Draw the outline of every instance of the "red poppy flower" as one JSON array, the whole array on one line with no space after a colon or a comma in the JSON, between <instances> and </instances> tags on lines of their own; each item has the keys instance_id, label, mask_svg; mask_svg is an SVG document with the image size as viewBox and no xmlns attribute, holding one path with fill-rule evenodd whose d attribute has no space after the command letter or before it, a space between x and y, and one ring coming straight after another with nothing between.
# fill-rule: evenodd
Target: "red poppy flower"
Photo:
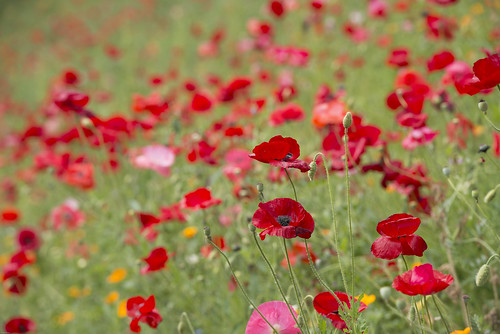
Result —
<instances>
[{"instance_id":1,"label":"red poppy flower","mask_svg":"<svg viewBox=\"0 0 500 334\"><path fill-rule=\"evenodd\" d=\"M395 278L392 285L394 289L404 294L412 296L419 295L429 295L434 294L447 288L454 280L452 276L444 274L436 270L434 270L431 264L422 264L424 265L417 266L410 270L400 275Z\"/></svg>"},{"instance_id":2,"label":"red poppy flower","mask_svg":"<svg viewBox=\"0 0 500 334\"><path fill-rule=\"evenodd\" d=\"M191 103L191 109L194 111L200 112L209 111L212 106L212 102L207 96L197 93L193 96Z\"/></svg>"},{"instance_id":3,"label":"red poppy flower","mask_svg":"<svg viewBox=\"0 0 500 334\"><path fill-rule=\"evenodd\" d=\"M397 48L392 50L388 58L387 59L387 63L388 65L392 65L396 67L404 67L409 65L409 50L405 48Z\"/></svg>"},{"instance_id":4,"label":"red poppy flower","mask_svg":"<svg viewBox=\"0 0 500 334\"><path fill-rule=\"evenodd\" d=\"M28 280L27 276L23 275L18 271L19 267L11 264L4 267L3 270L4 272L2 276L2 280L5 290L11 293L20 295L24 294L27 289L28 285Z\"/></svg>"},{"instance_id":5,"label":"red poppy flower","mask_svg":"<svg viewBox=\"0 0 500 334\"><path fill-rule=\"evenodd\" d=\"M61 110L66 112L71 111L75 111L77 112L82 110L88 104L89 100L89 96L79 92L69 91L62 91L54 98L54 102Z\"/></svg>"},{"instance_id":6,"label":"red poppy flower","mask_svg":"<svg viewBox=\"0 0 500 334\"><path fill-rule=\"evenodd\" d=\"M212 197L210 190L204 188L200 188L196 190L185 195L181 202L181 207L188 208L195 210L201 209L205 209L211 206L220 204L222 202L221 199L215 198Z\"/></svg>"},{"instance_id":7,"label":"red poppy flower","mask_svg":"<svg viewBox=\"0 0 500 334\"><path fill-rule=\"evenodd\" d=\"M470 83L466 84L466 86L470 86L475 88L479 90L488 89L500 84L500 54L494 54L482 59L480 59L473 64L473 70L475 77L470 80ZM476 94L475 90L470 90L473 92L467 94L471 95Z\"/></svg>"},{"instance_id":8,"label":"red poppy flower","mask_svg":"<svg viewBox=\"0 0 500 334\"><path fill-rule=\"evenodd\" d=\"M11 224L15 223L19 220L20 216L20 213L18 209L14 207L7 207L9 208L5 208L0 212L1 216L0 221L4 224Z\"/></svg>"},{"instance_id":9,"label":"red poppy flower","mask_svg":"<svg viewBox=\"0 0 500 334\"><path fill-rule=\"evenodd\" d=\"M455 59L454 54L448 51L442 51L442 52L434 54L431 59L429 59L427 63L427 67L429 72L440 70L446 67L452 63L453 63Z\"/></svg>"},{"instance_id":10,"label":"red poppy flower","mask_svg":"<svg viewBox=\"0 0 500 334\"><path fill-rule=\"evenodd\" d=\"M336 299L330 292L324 292L319 294L314 298L313 305L316 311L330 319L334 327L341 330L348 328L345 322L339 315L339 310L340 306L337 300L337 298L345 305L350 309L353 298L342 292L334 292L337 297ZM358 312L365 310L367 306L361 302Z\"/></svg>"},{"instance_id":11,"label":"red poppy flower","mask_svg":"<svg viewBox=\"0 0 500 334\"><path fill-rule=\"evenodd\" d=\"M127 300L127 315L132 318L130 325L130 330L133 332L138 333L141 331L141 327L139 326L139 322L147 323L151 328L157 328L158 324L163 320L161 316L155 308L155 299L154 295L152 295L145 300L144 298L140 296L132 297Z\"/></svg>"},{"instance_id":12,"label":"red poppy flower","mask_svg":"<svg viewBox=\"0 0 500 334\"><path fill-rule=\"evenodd\" d=\"M162 247L159 247L153 250L152 250L148 257L142 259L147 263L147 266L142 268L141 270L141 274L146 274L153 271L157 271L162 269L165 268L165 265L168 259L168 257L166 249Z\"/></svg>"},{"instance_id":13,"label":"red poppy flower","mask_svg":"<svg viewBox=\"0 0 500 334\"><path fill-rule=\"evenodd\" d=\"M36 330L36 326L34 322L28 318L20 317L13 317L8 320L5 324L4 328L6 333L26 333L33 332Z\"/></svg>"},{"instance_id":14,"label":"red poppy flower","mask_svg":"<svg viewBox=\"0 0 500 334\"><path fill-rule=\"evenodd\" d=\"M268 163L272 166L286 168L297 168L302 172L306 172L311 169L305 161L297 159L300 154L300 148L296 140L290 137L283 137L279 135L270 139L269 142L264 142L255 147L249 156L254 159L264 163Z\"/></svg>"},{"instance_id":15,"label":"red poppy flower","mask_svg":"<svg viewBox=\"0 0 500 334\"><path fill-rule=\"evenodd\" d=\"M20 250L24 251L29 250L37 250L40 246L41 243L36 231L30 228L24 228L18 232L17 238L17 242L19 246Z\"/></svg>"},{"instance_id":16,"label":"red poppy flower","mask_svg":"<svg viewBox=\"0 0 500 334\"><path fill-rule=\"evenodd\" d=\"M389 260L395 259L400 255L415 255L421 257L427 248L427 245L422 237L413 234L418 228L421 222L419 218L404 213L392 215L386 219L379 222L377 226L377 232L382 235L372 244L371 251L374 256L378 258Z\"/></svg>"},{"instance_id":17,"label":"red poppy flower","mask_svg":"<svg viewBox=\"0 0 500 334\"><path fill-rule=\"evenodd\" d=\"M314 229L315 224L311 215L305 210L301 204L290 198L279 198L263 203L259 203L259 208L254 214L252 220L252 224L259 229L265 229L259 235L262 241L266 235L278 236L288 239L299 237L309 239Z\"/></svg>"},{"instance_id":18,"label":"red poppy flower","mask_svg":"<svg viewBox=\"0 0 500 334\"><path fill-rule=\"evenodd\" d=\"M71 163L65 171L62 176L62 180L68 184L82 189L86 190L90 189L94 187L94 177L93 179L94 168L91 163Z\"/></svg>"},{"instance_id":19,"label":"red poppy flower","mask_svg":"<svg viewBox=\"0 0 500 334\"><path fill-rule=\"evenodd\" d=\"M300 121L304 119L305 115L304 111L299 105L291 103L283 107L277 109L270 114L269 119L269 124L274 127L278 126L290 121Z\"/></svg>"}]
</instances>

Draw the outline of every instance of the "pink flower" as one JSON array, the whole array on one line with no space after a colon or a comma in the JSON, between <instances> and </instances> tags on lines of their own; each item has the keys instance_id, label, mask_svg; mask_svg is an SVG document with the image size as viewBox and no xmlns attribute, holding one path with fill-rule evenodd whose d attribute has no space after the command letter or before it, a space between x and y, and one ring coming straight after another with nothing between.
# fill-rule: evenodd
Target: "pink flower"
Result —
<instances>
[{"instance_id":1,"label":"pink flower","mask_svg":"<svg viewBox=\"0 0 500 334\"><path fill-rule=\"evenodd\" d=\"M403 148L411 151L415 149L416 147L425 145L431 142L439 133L438 131L434 131L426 126L416 129L414 129L403 139L402 144Z\"/></svg>"},{"instance_id":2,"label":"pink flower","mask_svg":"<svg viewBox=\"0 0 500 334\"><path fill-rule=\"evenodd\" d=\"M270 301L260 305L258 309L277 331L280 334L294 334L301 333L301 331L295 327L296 323L285 302L279 301ZM247 324L245 334L272 334L273 332L272 328L265 322L256 310L254 310ZM297 313L292 309L295 317L297 317Z\"/></svg>"},{"instance_id":3,"label":"pink flower","mask_svg":"<svg viewBox=\"0 0 500 334\"><path fill-rule=\"evenodd\" d=\"M132 158L132 162L136 167L141 168L154 170L158 173L163 176L168 176L170 173L170 168L174 162L175 158L174 152L169 148L165 146L156 144L158 145L150 145L142 148L140 154Z\"/></svg>"},{"instance_id":4,"label":"pink flower","mask_svg":"<svg viewBox=\"0 0 500 334\"><path fill-rule=\"evenodd\" d=\"M53 209L50 215L50 218L53 223L56 230L58 230L64 225L70 229L74 229L80 227L84 223L85 219L83 212L79 210L79 205L77 201L72 198L68 198L64 203L57 207Z\"/></svg>"}]
</instances>

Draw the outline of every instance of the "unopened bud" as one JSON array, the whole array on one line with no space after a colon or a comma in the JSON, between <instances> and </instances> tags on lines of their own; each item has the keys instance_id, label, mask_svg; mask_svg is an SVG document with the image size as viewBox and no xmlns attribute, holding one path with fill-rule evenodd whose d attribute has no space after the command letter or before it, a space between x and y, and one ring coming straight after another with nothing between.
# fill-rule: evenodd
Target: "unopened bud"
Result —
<instances>
[{"instance_id":1,"label":"unopened bud","mask_svg":"<svg viewBox=\"0 0 500 334\"><path fill-rule=\"evenodd\" d=\"M249 230L253 233L256 231L256 227L252 224L250 223L248 226Z\"/></svg>"},{"instance_id":2,"label":"unopened bud","mask_svg":"<svg viewBox=\"0 0 500 334\"><path fill-rule=\"evenodd\" d=\"M480 146L478 150L478 153L485 153L489 150L490 146L485 144L484 144L480 145Z\"/></svg>"},{"instance_id":3,"label":"unopened bud","mask_svg":"<svg viewBox=\"0 0 500 334\"><path fill-rule=\"evenodd\" d=\"M352 116L351 112L347 112L343 119L343 125L346 129L350 127L352 123Z\"/></svg>"},{"instance_id":4,"label":"unopened bud","mask_svg":"<svg viewBox=\"0 0 500 334\"><path fill-rule=\"evenodd\" d=\"M486 101L482 99L481 99L478 104L478 106L479 110L483 112L484 113L486 113L488 109L488 105Z\"/></svg>"},{"instance_id":5,"label":"unopened bud","mask_svg":"<svg viewBox=\"0 0 500 334\"><path fill-rule=\"evenodd\" d=\"M312 161L309 165L310 166L310 170L308 172L308 176L311 182L313 180L317 170L317 165L316 161Z\"/></svg>"},{"instance_id":6,"label":"unopened bud","mask_svg":"<svg viewBox=\"0 0 500 334\"><path fill-rule=\"evenodd\" d=\"M391 293L391 288L386 286L382 287L381 287L379 291L382 298L387 301L388 300L389 300Z\"/></svg>"},{"instance_id":7,"label":"unopened bud","mask_svg":"<svg viewBox=\"0 0 500 334\"><path fill-rule=\"evenodd\" d=\"M261 183L257 183L257 184L256 186L259 193L262 193L264 189L264 185Z\"/></svg>"},{"instance_id":8,"label":"unopened bud","mask_svg":"<svg viewBox=\"0 0 500 334\"><path fill-rule=\"evenodd\" d=\"M206 226L204 228L204 233L207 238L211 240L211 232L210 227Z\"/></svg>"},{"instance_id":9,"label":"unopened bud","mask_svg":"<svg viewBox=\"0 0 500 334\"><path fill-rule=\"evenodd\" d=\"M95 127L94 124L89 118L85 117L80 120L80 123L82 127L87 129L91 129Z\"/></svg>"},{"instance_id":10,"label":"unopened bud","mask_svg":"<svg viewBox=\"0 0 500 334\"><path fill-rule=\"evenodd\" d=\"M408 318L411 322L414 322L416 318L416 310L415 306L412 305L410 308Z\"/></svg>"},{"instance_id":11,"label":"unopened bud","mask_svg":"<svg viewBox=\"0 0 500 334\"><path fill-rule=\"evenodd\" d=\"M446 178L447 176L447 179L450 175L450 171L451 172L449 167L444 167L442 170L442 171Z\"/></svg>"},{"instance_id":12,"label":"unopened bud","mask_svg":"<svg viewBox=\"0 0 500 334\"><path fill-rule=\"evenodd\" d=\"M483 286L488 280L490 271L490 267L488 264L484 264L479 270L477 273L476 278L476 285L479 286Z\"/></svg>"},{"instance_id":13,"label":"unopened bud","mask_svg":"<svg viewBox=\"0 0 500 334\"><path fill-rule=\"evenodd\" d=\"M400 299L399 298L396 302L396 307L400 310L404 310L406 306L406 302L404 300Z\"/></svg>"},{"instance_id":14,"label":"unopened bud","mask_svg":"<svg viewBox=\"0 0 500 334\"><path fill-rule=\"evenodd\" d=\"M473 333L481 333L479 324L479 320L477 314L475 314L472 318L470 323L471 327Z\"/></svg>"},{"instance_id":15,"label":"unopened bud","mask_svg":"<svg viewBox=\"0 0 500 334\"><path fill-rule=\"evenodd\" d=\"M479 193L477 189L473 189L471 192L471 196L476 200L477 203L479 198Z\"/></svg>"},{"instance_id":16,"label":"unopened bud","mask_svg":"<svg viewBox=\"0 0 500 334\"><path fill-rule=\"evenodd\" d=\"M492 201L496 195L497 187L495 187L488 192L484 198L484 203L488 203Z\"/></svg>"},{"instance_id":17,"label":"unopened bud","mask_svg":"<svg viewBox=\"0 0 500 334\"><path fill-rule=\"evenodd\" d=\"M465 304L467 304L470 298L468 295L463 295L462 298Z\"/></svg>"}]
</instances>

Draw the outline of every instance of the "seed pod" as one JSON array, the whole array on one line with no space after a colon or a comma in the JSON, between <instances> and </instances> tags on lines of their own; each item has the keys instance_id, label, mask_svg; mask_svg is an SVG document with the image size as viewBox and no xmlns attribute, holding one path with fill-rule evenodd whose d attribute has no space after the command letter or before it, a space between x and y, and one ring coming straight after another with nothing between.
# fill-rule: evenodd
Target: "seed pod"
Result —
<instances>
[{"instance_id":1,"label":"seed pod","mask_svg":"<svg viewBox=\"0 0 500 334\"><path fill-rule=\"evenodd\" d=\"M450 175L450 168L448 167L444 167L442 170L442 171L445 176L445 177L449 177Z\"/></svg>"},{"instance_id":2,"label":"seed pod","mask_svg":"<svg viewBox=\"0 0 500 334\"><path fill-rule=\"evenodd\" d=\"M477 203L479 198L479 193L477 189L475 189L471 191L471 195L476 201Z\"/></svg>"}]
</instances>

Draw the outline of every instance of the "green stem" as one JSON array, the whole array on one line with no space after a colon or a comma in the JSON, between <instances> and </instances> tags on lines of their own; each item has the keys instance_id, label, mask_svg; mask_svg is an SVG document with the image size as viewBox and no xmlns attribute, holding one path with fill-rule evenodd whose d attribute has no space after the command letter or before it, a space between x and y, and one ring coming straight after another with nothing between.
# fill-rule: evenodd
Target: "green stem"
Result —
<instances>
[{"instance_id":1,"label":"green stem","mask_svg":"<svg viewBox=\"0 0 500 334\"><path fill-rule=\"evenodd\" d=\"M292 180L287 169L285 167L284 169L289 180L292 186L294 194L295 201L299 202L298 201L297 194L296 192L296 189Z\"/></svg>"},{"instance_id":2,"label":"green stem","mask_svg":"<svg viewBox=\"0 0 500 334\"><path fill-rule=\"evenodd\" d=\"M294 320L299 328L300 328L299 324L294 312L291 307L289 302L288 301L275 272L271 264L257 240L255 231L252 231L253 238L264 260L268 266L272 274L274 280L277 286L279 291L283 298Z\"/></svg>"},{"instance_id":3,"label":"green stem","mask_svg":"<svg viewBox=\"0 0 500 334\"><path fill-rule=\"evenodd\" d=\"M490 119L486 114L486 113L483 112L483 115L484 117L490 125L494 130L500 133L500 128L497 127Z\"/></svg>"},{"instance_id":4,"label":"green stem","mask_svg":"<svg viewBox=\"0 0 500 334\"><path fill-rule=\"evenodd\" d=\"M298 284L295 278L289 258L288 253L286 242L286 238L283 238L283 243L284 251L288 266L288 269L290 277L296 296L300 311L300 314L305 316L305 312L303 311L302 302L301 304L302 298L302 297L299 290ZM307 326L306 327L307 333L309 333Z\"/></svg>"},{"instance_id":5,"label":"green stem","mask_svg":"<svg viewBox=\"0 0 500 334\"><path fill-rule=\"evenodd\" d=\"M347 205L348 220L349 228L350 245L351 251L351 272L352 286L351 295L354 296L354 267L355 269L354 250L353 236L352 227L352 217L351 213L350 194L349 176L348 159L348 150L347 146L348 142L348 128L345 128L344 140L345 154L345 177L346 183Z\"/></svg>"},{"instance_id":6,"label":"green stem","mask_svg":"<svg viewBox=\"0 0 500 334\"><path fill-rule=\"evenodd\" d=\"M189 329L192 334L195 334L195 330L194 329L186 312L183 312L181 315L181 323L184 319L185 321L185 322L188 326Z\"/></svg>"},{"instance_id":7,"label":"green stem","mask_svg":"<svg viewBox=\"0 0 500 334\"><path fill-rule=\"evenodd\" d=\"M271 324L260 311L255 304L250 298L239 281L232 267L231 263L223 251L212 241L210 237L206 237L207 241L218 251L225 260L232 274L232 275L240 290L243 294L247 301L261 317L271 328L273 331L273 333L279 334L279 333Z\"/></svg>"},{"instance_id":8,"label":"green stem","mask_svg":"<svg viewBox=\"0 0 500 334\"><path fill-rule=\"evenodd\" d=\"M449 332L450 334L450 330L448 324L441 311L437 303L434 295L431 295L434 303L437 309L444 324L446 328L448 334Z\"/></svg>"},{"instance_id":9,"label":"green stem","mask_svg":"<svg viewBox=\"0 0 500 334\"><path fill-rule=\"evenodd\" d=\"M406 269L406 271L409 271L409 267L405 258L403 254L401 254L401 256L405 265Z\"/></svg>"},{"instance_id":10,"label":"green stem","mask_svg":"<svg viewBox=\"0 0 500 334\"><path fill-rule=\"evenodd\" d=\"M340 270L345 291L347 292L347 283L342 265L338 244L337 225L337 221L334 206L333 193L332 195L330 178L325 155L320 152L315 155L314 162L320 154L323 159L323 165L325 169L327 178L327 182L331 208L333 225L335 246Z\"/></svg>"},{"instance_id":11,"label":"green stem","mask_svg":"<svg viewBox=\"0 0 500 334\"><path fill-rule=\"evenodd\" d=\"M427 298L423 297L424 304L426 311L429 324L429 325L432 331L433 327L432 322L428 306Z\"/></svg>"}]
</instances>

